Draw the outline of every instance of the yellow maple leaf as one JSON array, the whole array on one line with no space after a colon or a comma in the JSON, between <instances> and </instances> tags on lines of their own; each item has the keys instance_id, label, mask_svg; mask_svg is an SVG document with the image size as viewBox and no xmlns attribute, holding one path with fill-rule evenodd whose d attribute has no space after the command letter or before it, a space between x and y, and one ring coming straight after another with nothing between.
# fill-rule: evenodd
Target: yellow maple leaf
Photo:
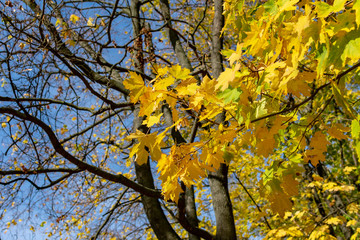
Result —
<instances>
[{"instance_id":1,"label":"yellow maple leaf","mask_svg":"<svg viewBox=\"0 0 360 240\"><path fill-rule=\"evenodd\" d=\"M359 211L360 207L359 205L355 203L353 203L349 204L346 208L346 210L347 210L349 214L355 214L353 213L357 214Z\"/></svg>"},{"instance_id":2,"label":"yellow maple leaf","mask_svg":"<svg viewBox=\"0 0 360 240\"><path fill-rule=\"evenodd\" d=\"M149 127L151 127L156 124L160 122L160 119L163 114L164 113L160 113L160 114L153 116L153 115L149 117L147 117L149 118L145 120L144 119L143 124L145 124Z\"/></svg>"},{"instance_id":3,"label":"yellow maple leaf","mask_svg":"<svg viewBox=\"0 0 360 240\"><path fill-rule=\"evenodd\" d=\"M356 23L359 27L360 23L360 1L358 0L356 0L353 6L353 10L355 10L356 14Z\"/></svg>"},{"instance_id":4,"label":"yellow maple leaf","mask_svg":"<svg viewBox=\"0 0 360 240\"><path fill-rule=\"evenodd\" d=\"M277 14L280 14L280 12L285 11L291 11L296 9L295 3L296 4L299 2L296 0L289 0L287 1L277 1L277 2L279 5L279 13Z\"/></svg>"},{"instance_id":5,"label":"yellow maple leaf","mask_svg":"<svg viewBox=\"0 0 360 240\"><path fill-rule=\"evenodd\" d=\"M304 71L303 72L299 72L297 78L304 81L308 83L312 83L316 78L316 72L312 72Z\"/></svg>"},{"instance_id":6,"label":"yellow maple leaf","mask_svg":"<svg viewBox=\"0 0 360 240\"><path fill-rule=\"evenodd\" d=\"M79 19L80 19L77 15L73 14L71 15L69 20L75 24Z\"/></svg>"},{"instance_id":7,"label":"yellow maple leaf","mask_svg":"<svg viewBox=\"0 0 360 240\"><path fill-rule=\"evenodd\" d=\"M298 33L298 37L300 37L303 31L308 27L309 27L310 24L309 17L310 12L308 12L306 16L301 16L299 17L297 22L294 27L294 30Z\"/></svg>"},{"instance_id":8,"label":"yellow maple leaf","mask_svg":"<svg viewBox=\"0 0 360 240\"><path fill-rule=\"evenodd\" d=\"M148 137L144 138L145 145L149 148L149 150L152 160L157 161L161 158L162 152L161 153L161 148L165 146L165 144L163 141L163 140L165 136L165 132L159 134L156 132L153 133L146 136Z\"/></svg>"},{"instance_id":9,"label":"yellow maple leaf","mask_svg":"<svg viewBox=\"0 0 360 240\"><path fill-rule=\"evenodd\" d=\"M287 229L287 233L291 236L296 237L301 237L305 235L300 231L299 227L290 227Z\"/></svg>"},{"instance_id":10,"label":"yellow maple leaf","mask_svg":"<svg viewBox=\"0 0 360 240\"><path fill-rule=\"evenodd\" d=\"M136 144L131 148L131 150L129 154L130 159L131 157L135 156L135 161L140 165L145 164L147 162L149 154L146 150L145 147L144 143L141 142Z\"/></svg>"},{"instance_id":11,"label":"yellow maple leaf","mask_svg":"<svg viewBox=\"0 0 360 240\"><path fill-rule=\"evenodd\" d=\"M198 143L190 143L188 144L175 145L170 149L170 155L162 154L158 162L157 167L160 174L159 178L162 182L162 188L163 194L165 199L170 199L177 202L179 194L182 192L179 182L179 178L185 185L189 186L193 184L206 174L205 169L202 163L198 161L197 153Z\"/></svg>"},{"instance_id":12,"label":"yellow maple leaf","mask_svg":"<svg viewBox=\"0 0 360 240\"><path fill-rule=\"evenodd\" d=\"M313 174L312 177L314 181L323 181L324 179L318 175Z\"/></svg>"},{"instance_id":13,"label":"yellow maple leaf","mask_svg":"<svg viewBox=\"0 0 360 240\"><path fill-rule=\"evenodd\" d=\"M318 165L320 161L325 161L325 157L321 152L314 150L306 150L304 154L304 162L306 163L310 162L313 166L317 166Z\"/></svg>"},{"instance_id":14,"label":"yellow maple leaf","mask_svg":"<svg viewBox=\"0 0 360 240\"><path fill-rule=\"evenodd\" d=\"M275 237L280 238L285 238L283 237L287 236L287 231L283 229L278 229L275 235Z\"/></svg>"},{"instance_id":15,"label":"yellow maple leaf","mask_svg":"<svg viewBox=\"0 0 360 240\"><path fill-rule=\"evenodd\" d=\"M165 154L161 154L161 156L159 160L158 159L157 167L159 175L159 179L161 180L162 192L163 196L164 194L164 199L167 200L171 199L173 201L177 202L179 197L179 195L182 191L181 187L178 182L178 177L176 174L177 170L178 172L178 167L175 161L173 160L175 160L171 155L169 156ZM175 147L177 146L172 146Z\"/></svg>"},{"instance_id":16,"label":"yellow maple leaf","mask_svg":"<svg viewBox=\"0 0 360 240\"><path fill-rule=\"evenodd\" d=\"M335 240L337 239L333 236L329 234L329 226L327 225L321 225L323 226L316 227L311 233L309 240Z\"/></svg>"},{"instance_id":17,"label":"yellow maple leaf","mask_svg":"<svg viewBox=\"0 0 360 240\"><path fill-rule=\"evenodd\" d=\"M205 76L202 81L200 87L201 85L201 89L199 90L204 91L212 94L214 93L216 84L217 84L216 81L215 81L211 79L207 76Z\"/></svg>"},{"instance_id":18,"label":"yellow maple leaf","mask_svg":"<svg viewBox=\"0 0 360 240\"><path fill-rule=\"evenodd\" d=\"M334 192L339 190L338 184L334 182L327 182L329 183L324 183L323 186L323 191L327 191L327 190L331 192Z\"/></svg>"},{"instance_id":19,"label":"yellow maple leaf","mask_svg":"<svg viewBox=\"0 0 360 240\"><path fill-rule=\"evenodd\" d=\"M339 225L343 223L342 219L341 219L337 217L331 217L329 218L324 222L330 225Z\"/></svg>"},{"instance_id":20,"label":"yellow maple leaf","mask_svg":"<svg viewBox=\"0 0 360 240\"><path fill-rule=\"evenodd\" d=\"M173 65L169 70L169 74L175 78L178 79L184 80L190 78L192 78L192 76L190 76L190 70L186 68L181 68L181 66L179 65Z\"/></svg>"},{"instance_id":21,"label":"yellow maple leaf","mask_svg":"<svg viewBox=\"0 0 360 240\"><path fill-rule=\"evenodd\" d=\"M339 187L339 190L342 191L346 192L350 192L356 189L355 188L355 187L351 185L343 185Z\"/></svg>"},{"instance_id":22,"label":"yellow maple leaf","mask_svg":"<svg viewBox=\"0 0 360 240\"><path fill-rule=\"evenodd\" d=\"M283 189L285 193L291 197L292 196L294 196L298 194L298 188L299 182L295 180L293 176L290 174L285 176L284 176L281 184L280 185L282 189Z\"/></svg>"},{"instance_id":23,"label":"yellow maple leaf","mask_svg":"<svg viewBox=\"0 0 360 240\"><path fill-rule=\"evenodd\" d=\"M351 220L349 220L346 225L347 227L351 226L355 226L358 222L357 220L353 219Z\"/></svg>"},{"instance_id":24,"label":"yellow maple leaf","mask_svg":"<svg viewBox=\"0 0 360 240\"><path fill-rule=\"evenodd\" d=\"M251 91L249 87L244 85L241 85L240 87L242 92L240 96L239 103L240 104L242 105L240 106L248 106L250 105L253 98L252 95Z\"/></svg>"},{"instance_id":25,"label":"yellow maple leaf","mask_svg":"<svg viewBox=\"0 0 360 240\"><path fill-rule=\"evenodd\" d=\"M205 110L202 113L200 117L200 121L202 121L206 119L212 119L216 117L219 114L223 112L223 108L217 105L212 104L208 106L207 106Z\"/></svg>"},{"instance_id":26,"label":"yellow maple leaf","mask_svg":"<svg viewBox=\"0 0 360 240\"><path fill-rule=\"evenodd\" d=\"M150 88L148 86L139 98L140 102L141 102L139 114L141 116L149 116L160 106L159 102L163 99L164 95L163 93L158 91L154 91Z\"/></svg>"},{"instance_id":27,"label":"yellow maple leaf","mask_svg":"<svg viewBox=\"0 0 360 240\"><path fill-rule=\"evenodd\" d=\"M90 16L87 22L87 26L92 27L94 27L96 25L92 22L95 20L91 17Z\"/></svg>"},{"instance_id":28,"label":"yellow maple leaf","mask_svg":"<svg viewBox=\"0 0 360 240\"><path fill-rule=\"evenodd\" d=\"M171 180L165 181L162 185L162 193L164 196L164 201L171 200L177 203L179 198L180 193L184 192L183 191L180 185L176 179L167 178Z\"/></svg>"},{"instance_id":29,"label":"yellow maple leaf","mask_svg":"<svg viewBox=\"0 0 360 240\"><path fill-rule=\"evenodd\" d=\"M189 187L194 184L198 180L202 177L205 177L206 173L205 170L202 165L198 160L197 158L194 158L187 162L186 161L186 166L180 168L179 175L180 180L183 181L186 186Z\"/></svg>"},{"instance_id":30,"label":"yellow maple leaf","mask_svg":"<svg viewBox=\"0 0 360 240\"><path fill-rule=\"evenodd\" d=\"M294 96L301 97L301 95L306 96L308 96L307 97L311 95L311 89L307 83L303 80L298 78L297 79L293 79L288 82L287 84L287 88L288 92L293 94Z\"/></svg>"},{"instance_id":31,"label":"yellow maple leaf","mask_svg":"<svg viewBox=\"0 0 360 240\"><path fill-rule=\"evenodd\" d=\"M267 157L273 152L275 143L275 139L269 134L265 135L264 134L263 138L259 139L256 140L256 149L257 153L264 156L265 157Z\"/></svg>"},{"instance_id":32,"label":"yellow maple leaf","mask_svg":"<svg viewBox=\"0 0 360 240\"><path fill-rule=\"evenodd\" d=\"M278 213L281 217L284 217L286 211L287 211L291 210L292 206L292 203L289 198L288 195L281 191L275 191L277 192L272 192L268 197L269 201L270 199L271 208L274 213Z\"/></svg>"},{"instance_id":33,"label":"yellow maple leaf","mask_svg":"<svg viewBox=\"0 0 360 240\"><path fill-rule=\"evenodd\" d=\"M273 137L276 133L277 135L279 131L283 129L286 129L287 125L287 124L284 123L288 123L291 119L291 118L279 115L278 115L270 122L271 123L267 125L269 129L269 135L270 133Z\"/></svg>"},{"instance_id":34,"label":"yellow maple leaf","mask_svg":"<svg viewBox=\"0 0 360 240\"><path fill-rule=\"evenodd\" d=\"M344 131L345 127L342 126L342 124L334 124L333 126L327 129L327 132L330 136L339 140L346 139L349 137L343 133L346 131Z\"/></svg>"},{"instance_id":35,"label":"yellow maple leaf","mask_svg":"<svg viewBox=\"0 0 360 240\"><path fill-rule=\"evenodd\" d=\"M239 44L238 42L237 46L236 51L235 53L234 51L228 59L230 63L231 67L234 63L235 62L241 59L242 53L242 45L244 44Z\"/></svg>"},{"instance_id":36,"label":"yellow maple leaf","mask_svg":"<svg viewBox=\"0 0 360 240\"><path fill-rule=\"evenodd\" d=\"M349 175L351 172L356 170L356 167L352 167L346 166L343 170L346 175Z\"/></svg>"},{"instance_id":37,"label":"yellow maple leaf","mask_svg":"<svg viewBox=\"0 0 360 240\"><path fill-rule=\"evenodd\" d=\"M310 161L312 165L316 166L319 162L320 161L325 161L325 157L324 152L328 151L327 150L327 146L329 143L324 134L319 131L314 134L314 135L311 140L310 144L311 150L306 150L304 154L304 160L306 163Z\"/></svg>"},{"instance_id":38,"label":"yellow maple leaf","mask_svg":"<svg viewBox=\"0 0 360 240\"><path fill-rule=\"evenodd\" d=\"M70 39L68 39L65 43L73 47L77 44L76 43L74 40Z\"/></svg>"},{"instance_id":39,"label":"yellow maple leaf","mask_svg":"<svg viewBox=\"0 0 360 240\"><path fill-rule=\"evenodd\" d=\"M194 95L199 87L197 84L198 83L192 83L186 86L178 86L176 89L178 93L179 96L181 96Z\"/></svg>"},{"instance_id":40,"label":"yellow maple leaf","mask_svg":"<svg viewBox=\"0 0 360 240\"><path fill-rule=\"evenodd\" d=\"M139 142L133 146L130 151L129 156L130 158L136 155L135 159L139 165L146 163L149 155L150 153L151 158L156 161L160 159L162 154L161 149L165 144L164 145L163 139L165 135L164 133L158 134L158 132L156 132L149 134L145 134L139 131L136 132L127 137L127 139L135 139Z\"/></svg>"},{"instance_id":41,"label":"yellow maple leaf","mask_svg":"<svg viewBox=\"0 0 360 240\"><path fill-rule=\"evenodd\" d=\"M280 82L279 74L280 76L280 74L286 66L286 63L281 61L277 61L279 62L276 62L267 66L264 73L265 75L264 81L270 84L270 85L273 90L277 90L279 86Z\"/></svg>"},{"instance_id":42,"label":"yellow maple leaf","mask_svg":"<svg viewBox=\"0 0 360 240\"><path fill-rule=\"evenodd\" d=\"M216 81L209 78L209 77L205 76L202 81L201 85L197 86L193 85L193 92L197 92L194 95L190 96L189 101L189 106L197 111L198 111L205 102L207 106L209 103L214 103L218 105L224 105L223 100L221 100L216 96L217 92L215 89L215 85L218 83Z\"/></svg>"},{"instance_id":43,"label":"yellow maple leaf","mask_svg":"<svg viewBox=\"0 0 360 240\"><path fill-rule=\"evenodd\" d=\"M129 90L130 90L130 99L132 103L137 103L140 97L145 92L146 88L146 87L143 80L141 76L134 72L130 72L130 78L127 79L123 82L125 87Z\"/></svg>"},{"instance_id":44,"label":"yellow maple leaf","mask_svg":"<svg viewBox=\"0 0 360 240\"><path fill-rule=\"evenodd\" d=\"M317 13L318 17L323 18L327 17L331 12L336 12L341 11L344 7L346 0L335 0L332 5L330 5L324 2L318 2L315 4L317 8Z\"/></svg>"},{"instance_id":45,"label":"yellow maple leaf","mask_svg":"<svg viewBox=\"0 0 360 240\"><path fill-rule=\"evenodd\" d=\"M200 160L204 163L203 166L205 168L210 171L213 171L219 168L221 163L225 163L223 157L223 153L219 151L214 151L214 149L213 148L209 149L209 147L205 146L202 149L201 155L200 156Z\"/></svg>"},{"instance_id":46,"label":"yellow maple leaf","mask_svg":"<svg viewBox=\"0 0 360 240\"><path fill-rule=\"evenodd\" d=\"M238 63L234 69L228 68L226 68L224 72L221 73L217 80L217 83L215 87L217 89L221 89L219 90L223 91L228 88L230 83L235 79L235 72L239 70L240 66Z\"/></svg>"},{"instance_id":47,"label":"yellow maple leaf","mask_svg":"<svg viewBox=\"0 0 360 240\"><path fill-rule=\"evenodd\" d=\"M310 147L311 147L317 150L322 152L326 152L327 150L327 146L329 143L329 142L326 138L326 136L322 133L318 131L314 135L311 139Z\"/></svg>"},{"instance_id":48,"label":"yellow maple leaf","mask_svg":"<svg viewBox=\"0 0 360 240\"><path fill-rule=\"evenodd\" d=\"M176 79L172 76L164 77L158 76L155 80L155 82L153 86L155 90L167 90L167 88L173 84L174 84L175 80Z\"/></svg>"},{"instance_id":49,"label":"yellow maple leaf","mask_svg":"<svg viewBox=\"0 0 360 240\"><path fill-rule=\"evenodd\" d=\"M274 149L275 142L275 138L272 136L275 134L271 134L267 127L258 127L256 130L255 134L256 144L256 149L257 153L264 156L264 157L268 157L270 153L272 153ZM273 131L274 133L276 128L276 125Z\"/></svg>"},{"instance_id":50,"label":"yellow maple leaf","mask_svg":"<svg viewBox=\"0 0 360 240\"><path fill-rule=\"evenodd\" d=\"M135 131L137 132L130 134L130 135L126 137L126 140L139 138L144 136L145 134L142 132L138 130Z\"/></svg>"}]
</instances>

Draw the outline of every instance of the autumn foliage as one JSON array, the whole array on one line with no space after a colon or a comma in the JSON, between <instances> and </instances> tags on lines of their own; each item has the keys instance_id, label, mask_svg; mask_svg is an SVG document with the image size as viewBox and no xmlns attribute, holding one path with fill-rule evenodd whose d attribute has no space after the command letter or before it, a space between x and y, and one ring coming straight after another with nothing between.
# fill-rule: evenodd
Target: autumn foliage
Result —
<instances>
[{"instance_id":1,"label":"autumn foliage","mask_svg":"<svg viewBox=\"0 0 360 240\"><path fill-rule=\"evenodd\" d=\"M114 4L103 1L83 4L23 0L23 3L8 1L1 5L1 71L0 110L4 150L0 161L2 219L10 232L24 215L18 212L28 204L29 213L47 216L45 234L65 239L138 239L245 239L252 237L271 239L360 239L360 169L359 162L360 150L359 79L360 67L360 1L337 0L333 1L281 0L249 1L240 0L188 1L118 1ZM32 231L45 228L43 222L26 225ZM41 210L30 205L49 207L48 216Z\"/></svg>"}]
</instances>

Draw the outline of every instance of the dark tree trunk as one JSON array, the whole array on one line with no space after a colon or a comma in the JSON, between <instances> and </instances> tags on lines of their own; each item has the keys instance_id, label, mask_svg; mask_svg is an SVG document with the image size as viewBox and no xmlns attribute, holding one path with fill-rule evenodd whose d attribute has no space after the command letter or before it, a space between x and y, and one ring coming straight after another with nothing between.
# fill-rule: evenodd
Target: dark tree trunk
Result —
<instances>
[{"instance_id":1,"label":"dark tree trunk","mask_svg":"<svg viewBox=\"0 0 360 240\"><path fill-rule=\"evenodd\" d=\"M168 0L160 0L161 11L164 19L167 22L166 31L167 34L172 47L179 62L182 67L192 70L191 64L186 54L179 38L176 32L172 29L170 9ZM185 207L187 219L192 226L196 227L198 226L198 222L196 210L194 194L194 190L193 185L191 188L187 188L185 192L185 201L186 207ZM198 236L189 233L189 240L199 240L200 238ZM181 137L183 139L182 143L186 141Z\"/></svg>"},{"instance_id":2,"label":"dark tree trunk","mask_svg":"<svg viewBox=\"0 0 360 240\"><path fill-rule=\"evenodd\" d=\"M209 181L211 190L212 198L216 221L216 239L220 240L232 240L236 239L236 234L233 211L228 189L228 168L226 164L221 164L220 168L215 172L209 172ZM215 12L213 22L212 43L211 64L212 62L213 77L217 79L223 70L222 61L222 56L220 52L223 47L223 40L221 36L221 31L224 25L224 19L222 14L223 10L223 0L214 0L214 10ZM218 123L223 122L225 117L223 112L218 118Z\"/></svg>"},{"instance_id":3,"label":"dark tree trunk","mask_svg":"<svg viewBox=\"0 0 360 240\"><path fill-rule=\"evenodd\" d=\"M142 204L143 204L146 215L153 230L158 239L171 240L176 239L180 239L168 221L162 209L158 199L141 195ZM140 0L131 0L130 11L131 16L133 25L133 37L135 38L134 45L133 58L135 67L137 71L143 72L144 70L142 50L142 42L141 31L142 25L140 21L139 15L140 9ZM135 163L135 168L137 180L139 183L150 188L154 189L154 182L151 170L149 160L147 163L142 165ZM143 117L138 117L139 111L139 107L140 106L136 105L134 113L135 118L133 126L134 130L139 130L145 133L149 130L142 125Z\"/></svg>"}]
</instances>

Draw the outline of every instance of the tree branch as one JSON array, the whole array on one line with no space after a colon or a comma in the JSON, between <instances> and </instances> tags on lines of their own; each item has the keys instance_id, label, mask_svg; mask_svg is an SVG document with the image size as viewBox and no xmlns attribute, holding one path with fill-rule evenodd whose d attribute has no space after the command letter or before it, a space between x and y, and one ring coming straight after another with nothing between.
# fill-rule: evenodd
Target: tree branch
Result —
<instances>
[{"instance_id":1,"label":"tree branch","mask_svg":"<svg viewBox=\"0 0 360 240\"><path fill-rule=\"evenodd\" d=\"M22 174L33 175L45 173L63 172L72 173L77 173L83 171L83 170L76 168L70 169L72 168L60 168L56 169L32 169L14 170L2 170L0 171L0 175L6 176L9 175L15 175Z\"/></svg>"},{"instance_id":2,"label":"tree branch","mask_svg":"<svg viewBox=\"0 0 360 240\"><path fill-rule=\"evenodd\" d=\"M116 175L89 164L78 159L66 151L63 147L50 127L39 119L30 115L25 114L11 108L1 107L0 109L0 113L5 114L9 114L17 117L24 120L30 121L34 123L44 130L48 136L56 152L60 154L72 163L76 165L79 169L88 171L103 178L113 182L120 183L140 193L150 197L158 198L162 199L163 197L160 191L148 188L141 185L131 180L120 174Z\"/></svg>"},{"instance_id":3,"label":"tree branch","mask_svg":"<svg viewBox=\"0 0 360 240\"><path fill-rule=\"evenodd\" d=\"M8 185L18 181L26 181L28 182L32 185L38 190L41 190L49 188L59 183L73 174L74 173L70 173L72 172L66 174L54 181L51 181L51 183L47 185L43 186L39 186L31 180L27 178L17 178L8 182L0 182L0 185Z\"/></svg>"}]
</instances>

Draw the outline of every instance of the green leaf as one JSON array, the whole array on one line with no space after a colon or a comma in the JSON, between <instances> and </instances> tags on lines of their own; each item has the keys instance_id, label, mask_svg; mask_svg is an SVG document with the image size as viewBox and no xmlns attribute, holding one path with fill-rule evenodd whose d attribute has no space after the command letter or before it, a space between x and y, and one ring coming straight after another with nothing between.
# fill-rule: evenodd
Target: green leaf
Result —
<instances>
[{"instance_id":1,"label":"green leaf","mask_svg":"<svg viewBox=\"0 0 360 240\"><path fill-rule=\"evenodd\" d=\"M324 2L319 1L319 2L316 3L318 13L318 17L323 18L327 17L330 13L334 12L335 13L340 11L344 9L344 4L345 4L347 0L335 0L332 6Z\"/></svg>"},{"instance_id":2,"label":"green leaf","mask_svg":"<svg viewBox=\"0 0 360 240\"><path fill-rule=\"evenodd\" d=\"M353 138L354 139L358 139L360 136L360 127L359 120L355 119L353 121L352 119L351 128L351 134Z\"/></svg>"},{"instance_id":3,"label":"green leaf","mask_svg":"<svg viewBox=\"0 0 360 240\"><path fill-rule=\"evenodd\" d=\"M332 9L330 5L324 2L320 1L316 3L316 4L317 9L318 17L323 18L328 16L332 11Z\"/></svg>"},{"instance_id":4,"label":"green leaf","mask_svg":"<svg viewBox=\"0 0 360 240\"><path fill-rule=\"evenodd\" d=\"M256 107L254 115L255 118L258 118L266 114L267 113L266 104L266 99L264 99L266 98L262 99Z\"/></svg>"},{"instance_id":5,"label":"green leaf","mask_svg":"<svg viewBox=\"0 0 360 240\"><path fill-rule=\"evenodd\" d=\"M239 88L235 88L233 89L229 88L227 89L226 89L222 92L218 94L218 98L219 97L223 99L224 99L225 104L229 103L233 101L233 102L237 102L238 101L240 96L242 92L243 91Z\"/></svg>"},{"instance_id":6,"label":"green leaf","mask_svg":"<svg viewBox=\"0 0 360 240\"><path fill-rule=\"evenodd\" d=\"M269 13L271 15L276 15L278 13L279 9L277 5L274 0L269 0L271 1L267 1L264 5L265 11Z\"/></svg>"},{"instance_id":7,"label":"green leaf","mask_svg":"<svg viewBox=\"0 0 360 240\"><path fill-rule=\"evenodd\" d=\"M347 1L348 0L335 0L332 7L332 11L334 12L338 12L344 9L344 6Z\"/></svg>"},{"instance_id":8,"label":"green leaf","mask_svg":"<svg viewBox=\"0 0 360 240\"><path fill-rule=\"evenodd\" d=\"M273 180L274 176L274 169L275 168L271 167L267 169L266 169L262 177L263 178L263 182L265 186L268 182Z\"/></svg>"},{"instance_id":9,"label":"green leaf","mask_svg":"<svg viewBox=\"0 0 360 240\"><path fill-rule=\"evenodd\" d=\"M355 16L354 12L350 11L347 11L343 13L338 15L337 18L337 22L328 27L327 31L330 33L331 33L330 29L332 30L334 35L340 35L340 36L344 34L344 32L349 32L355 29L356 25L354 24L355 20Z\"/></svg>"},{"instance_id":10,"label":"green leaf","mask_svg":"<svg viewBox=\"0 0 360 240\"><path fill-rule=\"evenodd\" d=\"M244 0L239 0L237 4L237 7L238 11L242 11L243 6L244 4Z\"/></svg>"},{"instance_id":11,"label":"green leaf","mask_svg":"<svg viewBox=\"0 0 360 240\"><path fill-rule=\"evenodd\" d=\"M356 113L346 100L341 93L341 92L337 85L333 82L332 83L332 88L335 99L337 104L341 107L350 118L354 119L356 118L355 113Z\"/></svg>"},{"instance_id":12,"label":"green leaf","mask_svg":"<svg viewBox=\"0 0 360 240\"><path fill-rule=\"evenodd\" d=\"M223 49L222 51L221 49L221 54L225 56L227 58L229 58L234 52L235 54L235 51L231 49Z\"/></svg>"},{"instance_id":13,"label":"green leaf","mask_svg":"<svg viewBox=\"0 0 360 240\"><path fill-rule=\"evenodd\" d=\"M358 156L360 156L360 142L359 140L356 144L356 145L355 149Z\"/></svg>"},{"instance_id":14,"label":"green leaf","mask_svg":"<svg viewBox=\"0 0 360 240\"><path fill-rule=\"evenodd\" d=\"M344 50L341 56L342 62L343 60L343 66L345 66L347 58L351 59L350 60L347 64L351 65L358 61L360 57L360 38L355 38L357 39L351 40L349 41Z\"/></svg>"},{"instance_id":15,"label":"green leaf","mask_svg":"<svg viewBox=\"0 0 360 240\"><path fill-rule=\"evenodd\" d=\"M291 11L296 9L296 6L293 6L298 3L298 0L278 0L277 3L279 7L281 12L284 11Z\"/></svg>"},{"instance_id":16,"label":"green leaf","mask_svg":"<svg viewBox=\"0 0 360 240\"><path fill-rule=\"evenodd\" d=\"M321 53L317 58L318 62L317 71L317 77L323 76L322 75L326 67L327 60L329 53L325 45L322 47L322 51Z\"/></svg>"},{"instance_id":17,"label":"green leaf","mask_svg":"<svg viewBox=\"0 0 360 240\"><path fill-rule=\"evenodd\" d=\"M359 27L360 23L360 0L356 0L354 4L353 5L353 9L355 10L356 16L356 23Z\"/></svg>"},{"instance_id":18,"label":"green leaf","mask_svg":"<svg viewBox=\"0 0 360 240\"><path fill-rule=\"evenodd\" d=\"M359 29L357 30L353 30L349 32L345 35L339 36L337 40L331 45L330 49L330 53L327 59L326 58L327 63L333 63L331 64L335 66L333 67L340 68L342 67L347 63L342 60L346 60L348 58L352 57L353 53L349 52L347 49L345 53L344 52L347 47L349 50L353 49L353 42L351 43L350 44L351 40L354 40L360 37L360 31ZM347 45L350 43L349 47Z\"/></svg>"},{"instance_id":19,"label":"green leaf","mask_svg":"<svg viewBox=\"0 0 360 240\"><path fill-rule=\"evenodd\" d=\"M223 154L223 157L226 163L229 164L234 158L234 154L232 154L232 153L225 150Z\"/></svg>"}]
</instances>

